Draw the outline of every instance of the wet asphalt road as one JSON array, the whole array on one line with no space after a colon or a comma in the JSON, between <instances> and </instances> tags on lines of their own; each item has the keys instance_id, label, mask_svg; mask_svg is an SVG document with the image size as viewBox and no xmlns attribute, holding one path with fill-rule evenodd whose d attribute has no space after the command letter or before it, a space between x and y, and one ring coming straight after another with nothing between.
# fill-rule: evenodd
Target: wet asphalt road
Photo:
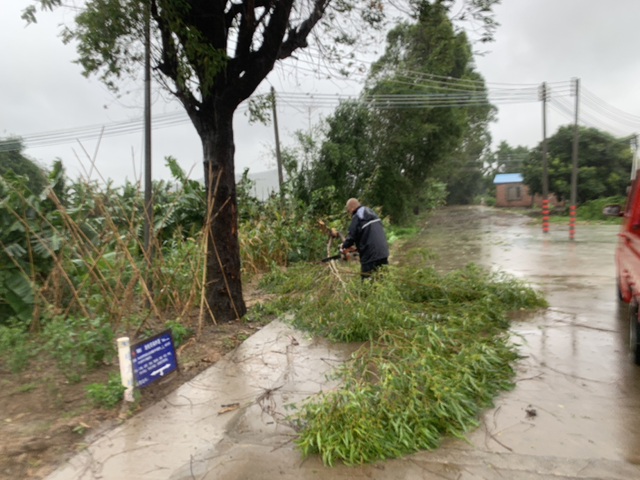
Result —
<instances>
[{"instance_id":1,"label":"wet asphalt road","mask_svg":"<svg viewBox=\"0 0 640 480\"><path fill-rule=\"evenodd\" d=\"M324 375L335 364L348 356L355 346L331 345L321 340L307 338L276 321L247 340L240 348L151 408L116 429L105 433L88 449L48 478L55 479L171 479L175 480L252 479L487 479L531 480L562 479L640 479L640 367L633 366L628 354L628 323L626 306L616 300L613 256L617 226L577 226L577 242L569 243L567 226L551 225L551 233L544 237L539 226L527 226L525 217L484 207L446 208L430 218L420 235L411 242L413 247L427 247L437 254L436 266L444 270L460 267L470 261L510 272L535 284L544 291L551 307L542 313L516 312L513 322L514 340L522 344L523 359L517 367L516 388L497 397L494 408L485 411L480 428L468 433L468 442L446 438L439 449L362 467L325 468L315 456L303 460L289 441L293 432L282 420L283 403L295 402L316 391L329 388ZM219 415L222 404L240 403L237 411ZM300 345L293 345L290 336L295 336Z\"/></svg>"},{"instance_id":2,"label":"wet asphalt road","mask_svg":"<svg viewBox=\"0 0 640 480\"><path fill-rule=\"evenodd\" d=\"M455 268L471 261L506 271L531 282L544 291L551 308L541 313L515 315L512 330L522 337L522 354L528 356L518 366L517 388L497 398L496 407L485 414L483 426L468 436L476 450L523 455L534 462L522 472L523 477L514 476L509 478L545 478L540 465L547 461L565 466L552 469L553 473L571 478L640 478L640 382L640 369L631 362L628 349L629 329L627 305L618 301L616 296L614 254L618 227L611 225L578 225L576 242L568 242L568 226L551 224L551 234L543 235L540 226L526 225L526 219L513 214L478 208L453 208L430 219L416 244L432 248L440 257L437 264L446 268ZM470 228L466 232L459 226L467 224ZM528 415L526 411L534 409L536 416ZM451 255L451 250L458 251L460 255Z\"/></svg>"}]
</instances>

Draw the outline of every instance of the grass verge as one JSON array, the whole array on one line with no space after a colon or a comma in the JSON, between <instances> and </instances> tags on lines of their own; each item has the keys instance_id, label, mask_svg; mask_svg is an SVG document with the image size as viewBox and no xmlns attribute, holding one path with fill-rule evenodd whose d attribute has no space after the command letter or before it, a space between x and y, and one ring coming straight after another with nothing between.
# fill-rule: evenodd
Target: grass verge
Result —
<instances>
[{"instance_id":1,"label":"grass verge","mask_svg":"<svg viewBox=\"0 0 640 480\"><path fill-rule=\"evenodd\" d=\"M491 273L474 265L443 275L430 268L421 268L416 260L403 267L389 267L377 281L362 283L356 276L344 283L323 266L297 265L285 271L275 271L263 278L263 287L281 295L272 308L293 312L295 327L342 342L366 342L336 374L343 382L341 387L311 398L295 416L301 428L297 443L303 454L318 453L326 465L340 460L347 464L359 464L435 447L443 436L462 436L467 429L477 425L477 412L488 406L499 391L512 388L513 363L517 358L516 348L509 340L507 310L545 307L546 303L540 294L516 279L503 273Z\"/></svg>"}]
</instances>

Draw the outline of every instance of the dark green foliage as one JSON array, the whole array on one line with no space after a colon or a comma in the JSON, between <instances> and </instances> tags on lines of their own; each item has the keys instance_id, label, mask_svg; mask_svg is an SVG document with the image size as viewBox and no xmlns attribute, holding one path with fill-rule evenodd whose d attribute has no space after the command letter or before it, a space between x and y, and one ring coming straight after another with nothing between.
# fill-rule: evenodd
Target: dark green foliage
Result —
<instances>
[{"instance_id":1,"label":"dark green foliage","mask_svg":"<svg viewBox=\"0 0 640 480\"><path fill-rule=\"evenodd\" d=\"M459 205L473 203L476 197L487 193L487 186L485 178L485 165L487 161L488 151L491 140L488 129L488 123L494 120L495 109L491 107L476 107L468 109L468 127L461 145L448 161L441 163L436 169L438 178L447 185L447 194L446 203L450 205Z\"/></svg>"},{"instance_id":2,"label":"dark green foliage","mask_svg":"<svg viewBox=\"0 0 640 480\"><path fill-rule=\"evenodd\" d=\"M44 188L48 185L46 171L39 166L35 161L27 157L23 154L24 148L20 139L0 139L0 178L5 176L10 169L15 175L24 177L27 188L36 195L40 194Z\"/></svg>"},{"instance_id":3,"label":"dark green foliage","mask_svg":"<svg viewBox=\"0 0 640 480\"><path fill-rule=\"evenodd\" d=\"M79 181L67 182L61 161L56 161L48 179L48 185L41 195L34 195L28 186L26 177L16 175L10 169L0 180L0 294L0 324L14 317L25 323L30 322L35 305L35 288L44 285L56 264L55 255L67 278L55 285L59 290L58 303L66 309L73 300L73 290L82 285L86 301L93 304L94 312L101 315L111 311L112 305L104 301L104 294L129 283L137 269L121 251L125 247L142 263L141 253L142 239L142 195L137 186L129 182L118 188L109 183L104 187ZM192 241L201 229L205 211L205 190L198 182L188 179L175 160L169 157L167 161L177 184L162 181L154 182L154 229L159 246L179 253L185 248L197 251L199 246ZM184 266L184 259L168 256L168 266L161 262L159 268L167 278L174 278L176 268ZM166 298L169 292L164 292L158 303L171 301ZM189 291L192 283L185 283L184 288Z\"/></svg>"},{"instance_id":4,"label":"dark green foliage","mask_svg":"<svg viewBox=\"0 0 640 480\"><path fill-rule=\"evenodd\" d=\"M522 173L524 162L530 155L530 148L522 146L511 147L506 141L502 141L496 150L489 155L485 160L489 165L487 173L493 178L497 173Z\"/></svg>"},{"instance_id":5,"label":"dark green foliage","mask_svg":"<svg viewBox=\"0 0 640 480\"><path fill-rule=\"evenodd\" d=\"M126 388L122 384L120 374L111 373L109 374L109 378L106 384L100 383L92 383L84 387L87 393L87 398L99 407L112 408L116 405L123 399L123 395Z\"/></svg>"},{"instance_id":6,"label":"dark green foliage","mask_svg":"<svg viewBox=\"0 0 640 480\"><path fill-rule=\"evenodd\" d=\"M19 268L14 268L12 265L7 268L0 271L0 297L3 301L0 305L0 321L3 322L12 317L26 323L31 319L34 301L33 287L28 277L21 272Z\"/></svg>"},{"instance_id":7,"label":"dark green foliage","mask_svg":"<svg viewBox=\"0 0 640 480\"><path fill-rule=\"evenodd\" d=\"M261 207L261 203L257 198L252 195L252 190L255 186L255 182L249 179L248 174L250 169L246 167L240 180L236 186L236 191L238 202L238 216L240 222L247 221L258 214Z\"/></svg>"},{"instance_id":8,"label":"dark green foliage","mask_svg":"<svg viewBox=\"0 0 640 480\"><path fill-rule=\"evenodd\" d=\"M629 182L632 158L628 140L616 138L609 134L594 128L580 127L579 134L577 203L581 204L587 201L599 198L624 195ZM548 161L549 191L561 199L570 200L571 184L573 125L561 126L556 133L548 139ZM538 145L525 160L523 171L524 182L529 188L531 193L542 193L541 145Z\"/></svg>"},{"instance_id":9,"label":"dark green foliage","mask_svg":"<svg viewBox=\"0 0 640 480\"><path fill-rule=\"evenodd\" d=\"M0 357L13 373L20 373L28 366L30 357L33 355L35 346L29 342L29 335L25 330L23 325L0 325Z\"/></svg>"},{"instance_id":10,"label":"dark green foliage","mask_svg":"<svg viewBox=\"0 0 640 480\"><path fill-rule=\"evenodd\" d=\"M264 279L265 288L288 296L278 301L278 309L291 309L295 326L338 341L367 341L337 373L344 382L342 387L312 399L303 407L298 419L302 428L297 444L304 454L319 453L327 465L341 459L348 465L395 457L421 449L435 448L443 435L462 436L467 429L477 424L477 414L491 403L500 390L512 388L512 364L517 358L515 347L508 339L506 310L546 306L540 294L507 274L488 272L474 265L443 275L413 262L417 266L389 267L374 283L348 282L345 289L324 267L297 266L285 272L275 271Z\"/></svg>"},{"instance_id":11,"label":"dark green foliage","mask_svg":"<svg viewBox=\"0 0 640 480\"><path fill-rule=\"evenodd\" d=\"M53 317L46 325L43 331L43 337L46 342L44 348L56 361L61 371L72 372L78 369L91 369L97 367L106 360L110 360L115 353L114 334L110 324L103 318L97 317L93 319L70 317Z\"/></svg>"},{"instance_id":12,"label":"dark green foliage","mask_svg":"<svg viewBox=\"0 0 640 480\"><path fill-rule=\"evenodd\" d=\"M383 95L401 95L442 94L442 87L429 82L432 74L449 77L452 88L474 89L481 93L485 90L482 77L475 71L470 45L464 32L455 30L448 16L451 5L447 2L422 2L414 22L399 23L388 35L388 45L384 54L372 67L362 102L343 102L327 120L322 143L314 148L307 135L304 151L308 158L298 163L297 187L292 193L308 204L312 191L323 188L333 188L336 199L343 205L349 197L359 198L364 204L382 207L382 214L390 217L394 223L407 221L412 213L433 206L426 199L434 197L434 178L447 184L448 201L467 204L482 188L482 155L489 143L488 124L493 118L493 107L407 108L386 108L384 103L370 103L372 97ZM478 82L457 84L457 80ZM424 81L417 80L423 73Z\"/></svg>"},{"instance_id":13,"label":"dark green foliage","mask_svg":"<svg viewBox=\"0 0 640 480\"><path fill-rule=\"evenodd\" d=\"M484 192L484 185L481 161L462 160L458 162L457 168L451 169L439 177L446 185L447 190L446 205L467 205L472 203L476 197Z\"/></svg>"},{"instance_id":14,"label":"dark green foliage","mask_svg":"<svg viewBox=\"0 0 640 480\"><path fill-rule=\"evenodd\" d=\"M206 194L203 185L193 179L189 179L173 157L167 157L165 161L171 172L174 182L154 181L154 227L164 243L177 235L183 238L192 237L201 232L206 212Z\"/></svg>"},{"instance_id":15,"label":"dark green foliage","mask_svg":"<svg viewBox=\"0 0 640 480\"><path fill-rule=\"evenodd\" d=\"M394 109L376 111L374 126L376 159L380 167L371 190L371 203L383 206L383 212L390 215L394 221L401 221L418 205L419 194L430 176L449 182L449 198L460 188L460 182L470 164L477 162L488 142L487 126L492 117L492 106L482 107L470 107ZM417 23L404 23L397 26L388 34L388 46L384 55L373 65L368 83L368 93L373 95L443 93L426 82L407 82L405 70L412 71L414 76L421 72L465 80L479 81L476 87L470 87L466 83L464 88L484 92L483 79L475 70L470 44L464 31L455 31L448 15L448 5L441 2L431 3L423 2ZM452 87L456 89L456 80L451 80ZM480 180L477 174L471 182Z\"/></svg>"},{"instance_id":16,"label":"dark green foliage","mask_svg":"<svg viewBox=\"0 0 640 480\"><path fill-rule=\"evenodd\" d=\"M613 197L609 197L592 200L590 200L579 206L578 206L576 214L578 220L590 220L605 221L609 223L619 223L620 218L614 217L610 217L602 215L602 210L606 205L613 204L620 204L623 208L626 203L626 197L622 196L615 196Z\"/></svg>"},{"instance_id":17,"label":"dark green foliage","mask_svg":"<svg viewBox=\"0 0 640 480\"><path fill-rule=\"evenodd\" d=\"M375 169L375 160L372 149L372 139L374 135L371 113L366 107L356 102L343 102L327 120L326 136L322 142L320 149L316 157L309 166L308 178L304 190L309 192L324 188L330 187L334 189L335 200L343 206L349 198L366 196L367 188Z\"/></svg>"},{"instance_id":18,"label":"dark green foliage","mask_svg":"<svg viewBox=\"0 0 640 480\"><path fill-rule=\"evenodd\" d=\"M36 195L29 189L27 177L14 174L13 169L8 169L0 178L0 324L5 323L9 318L14 317L27 324L31 319L34 302L33 282L44 277L53 264L52 255L60 249L61 239L54 227L60 224L54 202L43 196Z\"/></svg>"},{"instance_id":19,"label":"dark green foliage","mask_svg":"<svg viewBox=\"0 0 640 480\"><path fill-rule=\"evenodd\" d=\"M172 336L174 342L174 346L177 347L185 342L189 338L194 334L193 330L192 330L176 320L169 320L165 322L165 327L171 330Z\"/></svg>"}]
</instances>

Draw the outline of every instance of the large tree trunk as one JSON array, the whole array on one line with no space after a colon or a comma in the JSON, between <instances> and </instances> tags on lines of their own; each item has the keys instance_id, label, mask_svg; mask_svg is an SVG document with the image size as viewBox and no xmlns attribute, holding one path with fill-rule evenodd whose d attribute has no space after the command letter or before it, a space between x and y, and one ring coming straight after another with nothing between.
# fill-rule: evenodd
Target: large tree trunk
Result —
<instances>
[{"instance_id":1,"label":"large tree trunk","mask_svg":"<svg viewBox=\"0 0 640 480\"><path fill-rule=\"evenodd\" d=\"M201 133L204 155L205 182L208 202L208 237L206 266L207 272L206 299L216 322L227 322L243 316L247 312L242 293L238 232L238 220L236 206L236 193L234 159L235 149L233 137L233 109L219 109L213 116L213 124Z\"/></svg>"}]
</instances>

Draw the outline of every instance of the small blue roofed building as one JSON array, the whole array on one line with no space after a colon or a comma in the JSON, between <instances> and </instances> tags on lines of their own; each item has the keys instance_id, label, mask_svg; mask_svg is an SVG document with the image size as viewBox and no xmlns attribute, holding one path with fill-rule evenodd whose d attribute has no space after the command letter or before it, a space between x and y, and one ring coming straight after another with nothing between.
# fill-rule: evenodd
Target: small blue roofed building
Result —
<instances>
[{"instance_id":1,"label":"small blue roofed building","mask_svg":"<svg viewBox=\"0 0 640 480\"><path fill-rule=\"evenodd\" d=\"M539 195L532 196L529 192L529 188L523 182L523 177L521 173L507 173L503 174L496 174L493 182L496 188L496 198L495 207L529 207L542 205L542 197ZM549 197L550 206L563 206L564 202L558 202L555 196L551 194Z\"/></svg>"}]
</instances>

